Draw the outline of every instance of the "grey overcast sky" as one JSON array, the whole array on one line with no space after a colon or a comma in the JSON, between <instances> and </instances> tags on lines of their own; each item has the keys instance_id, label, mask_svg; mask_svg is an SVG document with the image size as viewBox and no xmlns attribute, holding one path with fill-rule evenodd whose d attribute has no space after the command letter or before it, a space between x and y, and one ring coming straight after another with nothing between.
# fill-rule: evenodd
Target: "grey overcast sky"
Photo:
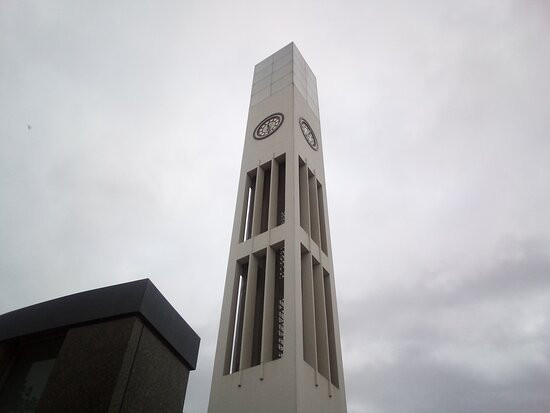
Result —
<instances>
[{"instance_id":1,"label":"grey overcast sky","mask_svg":"<svg viewBox=\"0 0 550 413\"><path fill-rule=\"evenodd\" d=\"M550 2L546 0L384 1L146 1L1 0L0 9L0 313L78 291L149 277L202 338L198 369L191 376L184 412L206 412L253 69L253 65L293 40L317 76L348 407L349 413L546 413L550 412Z\"/></svg>"}]
</instances>

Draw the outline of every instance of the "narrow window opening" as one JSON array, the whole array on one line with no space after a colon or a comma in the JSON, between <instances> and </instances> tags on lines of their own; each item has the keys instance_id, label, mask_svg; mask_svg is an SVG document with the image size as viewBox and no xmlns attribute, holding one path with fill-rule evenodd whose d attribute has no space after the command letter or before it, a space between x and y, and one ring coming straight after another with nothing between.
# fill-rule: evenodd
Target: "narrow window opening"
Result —
<instances>
[{"instance_id":1,"label":"narrow window opening","mask_svg":"<svg viewBox=\"0 0 550 413\"><path fill-rule=\"evenodd\" d=\"M249 172L247 179L248 183L245 199L245 204L244 208L246 212L244 215L244 224L243 233L241 237L242 241L246 240L251 238L252 232L253 213L254 209L254 204L256 184L256 176L254 173L253 177Z\"/></svg>"},{"instance_id":2,"label":"narrow window opening","mask_svg":"<svg viewBox=\"0 0 550 413\"><path fill-rule=\"evenodd\" d=\"M329 373L329 358L326 309L325 302L324 281L322 268L319 262L313 258L313 275L314 297L315 313L317 364L319 373L328 379L330 378Z\"/></svg>"},{"instance_id":3,"label":"narrow window opening","mask_svg":"<svg viewBox=\"0 0 550 413\"><path fill-rule=\"evenodd\" d=\"M314 242L318 245L320 245L319 224L319 215L317 195L317 190L316 179L312 172L308 168L308 189L310 212L310 221L311 237Z\"/></svg>"},{"instance_id":4,"label":"narrow window opening","mask_svg":"<svg viewBox=\"0 0 550 413\"><path fill-rule=\"evenodd\" d=\"M329 273L323 269L323 273L325 296L325 302L327 319L328 341L329 352L330 372L330 378L333 385L339 388L338 368L338 364L336 356L336 342L334 322L333 304L332 300L331 283Z\"/></svg>"},{"instance_id":5,"label":"narrow window opening","mask_svg":"<svg viewBox=\"0 0 550 413\"><path fill-rule=\"evenodd\" d=\"M242 336L244 317L244 306L246 298L247 277L248 269L248 263L245 263L237 266L239 274L238 276L236 300L234 304L236 313L234 319L234 325L232 326L231 333L232 336L229 369L228 373L233 373L239 370L242 341Z\"/></svg>"},{"instance_id":6,"label":"narrow window opening","mask_svg":"<svg viewBox=\"0 0 550 413\"><path fill-rule=\"evenodd\" d=\"M311 255L302 244L301 263L301 281L302 303L302 317L303 339L303 352L304 360L314 368L316 368L317 363L316 351L314 299L312 266Z\"/></svg>"},{"instance_id":7,"label":"narrow window opening","mask_svg":"<svg viewBox=\"0 0 550 413\"><path fill-rule=\"evenodd\" d=\"M326 225L325 218L325 214L324 201L323 192L321 184L317 180L317 188L319 212L320 227L321 243L321 248L324 253L328 255L327 240Z\"/></svg>"},{"instance_id":8,"label":"narrow window opening","mask_svg":"<svg viewBox=\"0 0 550 413\"><path fill-rule=\"evenodd\" d=\"M276 251L275 271L274 306L273 335L273 353L272 358L273 360L282 358L284 350L284 283L285 269L284 271L285 263L285 250L283 246Z\"/></svg>"},{"instance_id":9,"label":"narrow window opening","mask_svg":"<svg viewBox=\"0 0 550 413\"><path fill-rule=\"evenodd\" d=\"M264 179L262 199L261 223L260 228L260 233L266 232L268 228L269 214L269 206L271 175L271 168L269 163L267 167L263 169L264 171Z\"/></svg>"},{"instance_id":10,"label":"narrow window opening","mask_svg":"<svg viewBox=\"0 0 550 413\"><path fill-rule=\"evenodd\" d=\"M245 236L244 240L250 238L250 228L252 215L251 212L251 203L253 203L252 188L248 188L247 197L246 208L245 229Z\"/></svg>"},{"instance_id":11,"label":"narrow window opening","mask_svg":"<svg viewBox=\"0 0 550 413\"><path fill-rule=\"evenodd\" d=\"M281 225L285 223L285 185L286 171L285 169L286 165L284 155L283 158L278 161L279 170L278 168L278 180L277 203L277 225Z\"/></svg>"},{"instance_id":12,"label":"narrow window opening","mask_svg":"<svg viewBox=\"0 0 550 413\"><path fill-rule=\"evenodd\" d=\"M265 283L266 261L266 255L258 259L258 265L257 276L254 319L252 349L251 366L259 365L261 361L261 347L262 335L263 319L264 297Z\"/></svg>"},{"instance_id":13,"label":"narrow window opening","mask_svg":"<svg viewBox=\"0 0 550 413\"><path fill-rule=\"evenodd\" d=\"M298 162L299 166L299 195L300 217L300 224L305 231L309 233L310 220L309 219L309 205L308 182L308 178L307 167L300 157Z\"/></svg>"}]
</instances>

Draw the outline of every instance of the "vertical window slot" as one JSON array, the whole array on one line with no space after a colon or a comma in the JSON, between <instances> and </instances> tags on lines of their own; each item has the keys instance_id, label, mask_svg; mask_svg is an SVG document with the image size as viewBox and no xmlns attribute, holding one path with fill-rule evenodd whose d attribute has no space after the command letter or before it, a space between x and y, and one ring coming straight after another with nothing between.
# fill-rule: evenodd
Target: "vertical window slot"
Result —
<instances>
[{"instance_id":1,"label":"vertical window slot","mask_svg":"<svg viewBox=\"0 0 550 413\"><path fill-rule=\"evenodd\" d=\"M254 200L254 205L252 209L253 213L252 221L252 237L260 234L262 215L263 188L264 186L264 170L261 166L256 169L255 195Z\"/></svg>"},{"instance_id":2,"label":"vertical window slot","mask_svg":"<svg viewBox=\"0 0 550 413\"><path fill-rule=\"evenodd\" d=\"M330 276L327 271L323 269L324 286L325 294L325 302L327 318L328 341L329 349L330 373L330 378L333 385L339 388L338 362L336 356L336 342L334 322L334 308L332 298L332 294Z\"/></svg>"},{"instance_id":3,"label":"vertical window slot","mask_svg":"<svg viewBox=\"0 0 550 413\"><path fill-rule=\"evenodd\" d=\"M268 227L269 213L270 195L271 173L271 161L266 166L262 168L264 177L262 202L261 215L260 233L267 231Z\"/></svg>"},{"instance_id":4,"label":"vertical window slot","mask_svg":"<svg viewBox=\"0 0 550 413\"><path fill-rule=\"evenodd\" d=\"M317 362L318 370L325 378L330 379L329 364L329 355L326 311L323 272L321 265L313 258L313 282L314 294L316 338L317 352Z\"/></svg>"},{"instance_id":5,"label":"vertical window slot","mask_svg":"<svg viewBox=\"0 0 550 413\"><path fill-rule=\"evenodd\" d=\"M245 300L242 333L242 338L240 364L240 370L241 370L251 367L254 342L254 331L256 304L258 273L258 257L254 254L250 254L249 259L247 276L246 295Z\"/></svg>"},{"instance_id":6,"label":"vertical window slot","mask_svg":"<svg viewBox=\"0 0 550 413\"><path fill-rule=\"evenodd\" d=\"M264 297L265 283L266 261L265 255L258 259L257 281L256 288L255 310L254 315L253 340L252 349L251 366L259 365L261 361L261 347L262 337L263 319Z\"/></svg>"},{"instance_id":7,"label":"vertical window slot","mask_svg":"<svg viewBox=\"0 0 550 413\"><path fill-rule=\"evenodd\" d=\"M230 321L229 326L229 333L226 356L226 360L224 368L224 374L228 374L233 373L239 370L242 340L242 336L244 317L244 306L246 297L248 262L243 263L237 263L236 268L236 279L234 285L232 300Z\"/></svg>"},{"instance_id":8,"label":"vertical window slot","mask_svg":"<svg viewBox=\"0 0 550 413\"><path fill-rule=\"evenodd\" d=\"M246 181L244 199L242 219L239 241L241 242L246 240L250 238L252 233L252 228L254 205L255 194L256 184L256 169L247 174Z\"/></svg>"},{"instance_id":9,"label":"vertical window slot","mask_svg":"<svg viewBox=\"0 0 550 413\"><path fill-rule=\"evenodd\" d=\"M276 250L275 259L275 275L274 298L273 338L272 357L273 360L282 358L284 349L284 312L285 308L284 297L285 260L285 248L283 247Z\"/></svg>"},{"instance_id":10,"label":"vertical window slot","mask_svg":"<svg viewBox=\"0 0 550 413\"><path fill-rule=\"evenodd\" d=\"M271 247L266 248L266 263L265 276L263 316L262 334L261 353L261 362L267 362L272 360L273 348L274 320L275 309L274 305L275 287L275 250Z\"/></svg>"},{"instance_id":11,"label":"vertical window slot","mask_svg":"<svg viewBox=\"0 0 550 413\"><path fill-rule=\"evenodd\" d=\"M271 168L270 189L269 222L268 224L269 228L273 228L284 223L285 221L285 156L284 154L274 159Z\"/></svg>"},{"instance_id":12,"label":"vertical window slot","mask_svg":"<svg viewBox=\"0 0 550 413\"><path fill-rule=\"evenodd\" d=\"M255 192L255 177L254 179L254 186L251 185L248 192L247 208L246 217L246 225L245 234L246 232L245 240L251 238L252 228L252 223L254 206Z\"/></svg>"},{"instance_id":13,"label":"vertical window slot","mask_svg":"<svg viewBox=\"0 0 550 413\"><path fill-rule=\"evenodd\" d=\"M319 215L317 195L317 181L315 177L312 172L308 168L308 188L310 211L310 221L311 237L314 242L320 245L319 224Z\"/></svg>"},{"instance_id":14,"label":"vertical window slot","mask_svg":"<svg viewBox=\"0 0 550 413\"><path fill-rule=\"evenodd\" d=\"M311 255L302 245L301 264L302 303L302 316L303 338L303 350L304 360L314 368L316 368L317 364L316 346L314 298L313 284L312 263Z\"/></svg>"},{"instance_id":15,"label":"vertical window slot","mask_svg":"<svg viewBox=\"0 0 550 413\"><path fill-rule=\"evenodd\" d=\"M317 180L317 188L319 212L320 229L321 243L321 248L324 253L328 255L327 240L326 224L325 217L324 196L321 184Z\"/></svg>"},{"instance_id":16,"label":"vertical window slot","mask_svg":"<svg viewBox=\"0 0 550 413\"><path fill-rule=\"evenodd\" d=\"M286 167L285 156L283 155L278 161L278 180L277 203L277 225L285 224L285 191Z\"/></svg>"},{"instance_id":17,"label":"vertical window slot","mask_svg":"<svg viewBox=\"0 0 550 413\"><path fill-rule=\"evenodd\" d=\"M298 162L299 166L299 194L300 216L300 225L308 234L310 230L309 205L308 176L307 167L300 157Z\"/></svg>"}]
</instances>

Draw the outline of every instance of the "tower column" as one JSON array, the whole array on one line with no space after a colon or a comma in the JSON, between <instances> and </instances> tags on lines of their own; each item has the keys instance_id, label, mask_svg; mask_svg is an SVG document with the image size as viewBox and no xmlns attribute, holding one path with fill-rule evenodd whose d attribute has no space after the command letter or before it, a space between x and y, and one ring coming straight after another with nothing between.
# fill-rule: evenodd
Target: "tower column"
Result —
<instances>
[{"instance_id":1,"label":"tower column","mask_svg":"<svg viewBox=\"0 0 550 413\"><path fill-rule=\"evenodd\" d=\"M291 43L256 65L253 81L232 236L208 412L213 413L346 413L346 405L334 288L334 279L326 203L326 197L316 78L295 45Z\"/></svg>"}]
</instances>

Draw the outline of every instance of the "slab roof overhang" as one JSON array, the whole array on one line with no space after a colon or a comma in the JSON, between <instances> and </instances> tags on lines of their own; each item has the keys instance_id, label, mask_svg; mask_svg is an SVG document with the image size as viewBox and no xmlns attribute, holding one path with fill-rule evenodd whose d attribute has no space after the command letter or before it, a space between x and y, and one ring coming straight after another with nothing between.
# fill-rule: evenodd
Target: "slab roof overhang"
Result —
<instances>
[{"instance_id":1,"label":"slab roof overhang","mask_svg":"<svg viewBox=\"0 0 550 413\"><path fill-rule=\"evenodd\" d=\"M51 300L13 311L0 316L0 342L16 338L49 331L65 329L79 325L93 323L115 318L134 315L138 316L143 320L164 340L168 343L178 357L193 371L196 367L200 338L165 298L149 279L140 280L82 292Z\"/></svg>"}]
</instances>

